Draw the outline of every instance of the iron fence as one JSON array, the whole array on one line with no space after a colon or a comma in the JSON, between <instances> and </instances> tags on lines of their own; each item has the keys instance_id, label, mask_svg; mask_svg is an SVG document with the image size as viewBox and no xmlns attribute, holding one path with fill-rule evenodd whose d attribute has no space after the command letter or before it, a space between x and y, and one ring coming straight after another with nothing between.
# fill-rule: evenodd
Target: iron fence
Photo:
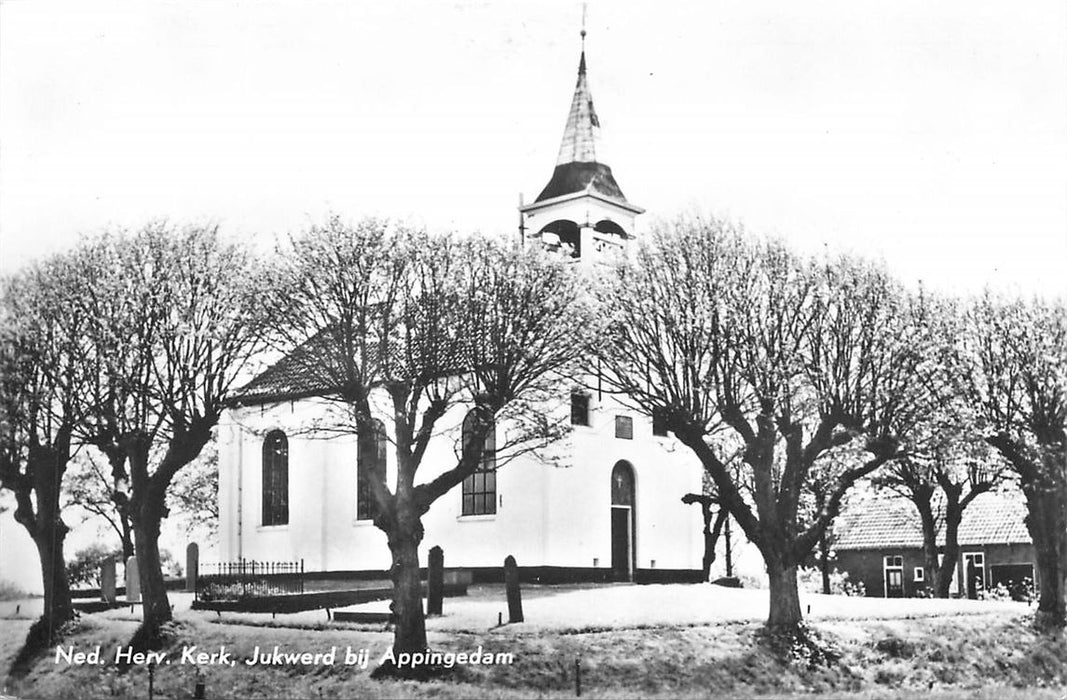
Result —
<instances>
[{"instance_id":1,"label":"iron fence","mask_svg":"<svg viewBox=\"0 0 1067 700\"><path fill-rule=\"evenodd\" d=\"M195 588L195 599L206 601L232 601L276 595L291 595L304 593L305 577L304 560L285 562L259 561L242 559L234 562L204 563L200 565Z\"/></svg>"}]
</instances>

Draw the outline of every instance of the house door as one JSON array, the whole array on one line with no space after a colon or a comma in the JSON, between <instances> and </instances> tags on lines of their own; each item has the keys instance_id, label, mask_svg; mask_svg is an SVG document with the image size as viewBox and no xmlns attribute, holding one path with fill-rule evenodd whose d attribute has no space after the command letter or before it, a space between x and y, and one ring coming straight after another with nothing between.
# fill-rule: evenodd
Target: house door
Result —
<instances>
[{"instance_id":1,"label":"house door","mask_svg":"<svg viewBox=\"0 0 1067 700\"><path fill-rule=\"evenodd\" d=\"M899 555L885 556L883 566L884 573L885 597L904 597L903 568L903 557Z\"/></svg>"},{"instance_id":2,"label":"house door","mask_svg":"<svg viewBox=\"0 0 1067 700\"><path fill-rule=\"evenodd\" d=\"M619 461L613 469L611 479L611 556L612 576L615 581L632 581L635 561L634 530L635 515L634 510L634 477L632 467L628 462Z\"/></svg>"},{"instance_id":3,"label":"house door","mask_svg":"<svg viewBox=\"0 0 1067 700\"><path fill-rule=\"evenodd\" d=\"M976 599L985 588L984 553L966 553L963 555L964 567L964 579L966 583L966 594L969 599Z\"/></svg>"}]
</instances>

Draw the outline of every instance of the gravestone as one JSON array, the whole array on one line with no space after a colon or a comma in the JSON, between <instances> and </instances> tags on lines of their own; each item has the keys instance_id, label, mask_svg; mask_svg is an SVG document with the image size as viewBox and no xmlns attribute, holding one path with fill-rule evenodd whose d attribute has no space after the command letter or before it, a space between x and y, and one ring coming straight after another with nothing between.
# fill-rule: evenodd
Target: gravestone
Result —
<instances>
[{"instance_id":1,"label":"gravestone","mask_svg":"<svg viewBox=\"0 0 1067 700\"><path fill-rule=\"evenodd\" d=\"M136 556L132 556L127 559L125 570L126 596L126 602L130 603L139 602L141 597L140 594L140 588L139 571Z\"/></svg>"},{"instance_id":2,"label":"gravestone","mask_svg":"<svg viewBox=\"0 0 1067 700\"><path fill-rule=\"evenodd\" d=\"M117 599L116 590L116 565L114 559L107 559L101 565L100 572L101 600L109 604L115 603Z\"/></svg>"},{"instance_id":3,"label":"gravestone","mask_svg":"<svg viewBox=\"0 0 1067 700\"><path fill-rule=\"evenodd\" d=\"M443 606L443 590L444 582L443 551L440 546L434 546L429 550L428 563L428 582L427 615L441 615Z\"/></svg>"},{"instance_id":4,"label":"gravestone","mask_svg":"<svg viewBox=\"0 0 1067 700\"><path fill-rule=\"evenodd\" d=\"M188 592L195 592L197 584L199 559L198 546L195 542L187 545L186 558L186 581L185 590Z\"/></svg>"},{"instance_id":5,"label":"gravestone","mask_svg":"<svg viewBox=\"0 0 1067 700\"><path fill-rule=\"evenodd\" d=\"M524 619L521 602L521 596L519 584L519 577L516 560L511 554L505 560L504 568L505 570L505 582L509 616L509 623L523 622Z\"/></svg>"}]
</instances>

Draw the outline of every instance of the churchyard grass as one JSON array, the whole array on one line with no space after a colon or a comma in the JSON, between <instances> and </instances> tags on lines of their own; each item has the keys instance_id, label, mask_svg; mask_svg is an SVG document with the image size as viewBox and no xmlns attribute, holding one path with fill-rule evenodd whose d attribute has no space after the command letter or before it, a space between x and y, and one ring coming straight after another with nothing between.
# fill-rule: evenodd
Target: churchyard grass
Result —
<instances>
[{"instance_id":1,"label":"churchyard grass","mask_svg":"<svg viewBox=\"0 0 1067 700\"><path fill-rule=\"evenodd\" d=\"M755 612L767 592L700 586L621 586L525 587L526 624L496 626L497 610L507 610L501 586L474 586L468 599L447 599L443 617L429 619L430 646L443 652L510 653L514 662L454 666L451 676L424 683L370 680L369 672L391 644L392 634L381 626L328 622L324 611L273 616L193 612L184 597L174 594L177 621L168 631L168 663L153 668L154 697L192 697L197 680L203 681L208 698L575 697L575 660L582 668L582 698L680 697L785 697L815 694L843 698L904 698L918 695L947 698L1063 698L1067 673L1067 647L1062 636L1043 636L1030 628L1025 604L811 597L810 626L839 649L842 659L828 668L785 662L756 642L762 625ZM38 660L26 678L5 680L6 693L35 698L146 698L149 670L143 663L122 671L112 661L136 629L139 611L125 608L82 617L64 643L82 652L102 647L100 665L57 664L54 650ZM12 603L0 606L0 663L6 671L30 623L26 607L14 619ZM336 663L244 664L258 650L270 654L276 644L283 653L338 651ZM181 663L183 651L195 645L197 653L227 651L235 665ZM354 659L365 649L369 668L342 663L349 648ZM714 610L691 609L687 617L682 607L698 604Z\"/></svg>"}]
</instances>

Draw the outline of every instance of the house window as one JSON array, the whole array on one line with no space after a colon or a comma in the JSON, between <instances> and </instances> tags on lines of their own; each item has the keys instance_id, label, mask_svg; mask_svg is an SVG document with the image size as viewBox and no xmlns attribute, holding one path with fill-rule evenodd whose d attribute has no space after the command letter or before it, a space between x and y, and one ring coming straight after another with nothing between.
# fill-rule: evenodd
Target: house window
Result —
<instances>
[{"instance_id":1,"label":"house window","mask_svg":"<svg viewBox=\"0 0 1067 700\"><path fill-rule=\"evenodd\" d=\"M666 412L662 409L654 409L652 412L652 433L656 436L668 436L668 431L666 417Z\"/></svg>"},{"instance_id":2,"label":"house window","mask_svg":"<svg viewBox=\"0 0 1067 700\"><path fill-rule=\"evenodd\" d=\"M589 395L582 392L575 392L571 393L571 425L590 426L589 413Z\"/></svg>"},{"instance_id":3,"label":"house window","mask_svg":"<svg viewBox=\"0 0 1067 700\"><path fill-rule=\"evenodd\" d=\"M275 430L268 433L263 443L262 464L262 526L287 525L289 518L288 503L288 445L285 433L279 430Z\"/></svg>"},{"instance_id":4,"label":"house window","mask_svg":"<svg viewBox=\"0 0 1067 700\"><path fill-rule=\"evenodd\" d=\"M925 571L923 567L914 567L913 575L913 579L916 583L920 583L925 581Z\"/></svg>"},{"instance_id":5,"label":"house window","mask_svg":"<svg viewBox=\"0 0 1067 700\"><path fill-rule=\"evenodd\" d=\"M629 416L615 416L615 437L622 439L633 439L633 419Z\"/></svg>"},{"instance_id":6,"label":"house window","mask_svg":"<svg viewBox=\"0 0 1067 700\"><path fill-rule=\"evenodd\" d=\"M357 489L356 516L357 520L372 520L378 513L377 502L373 496L372 480L385 481L387 442L384 424L378 420L374 420L372 428L365 426L361 428L357 441Z\"/></svg>"},{"instance_id":7,"label":"house window","mask_svg":"<svg viewBox=\"0 0 1067 700\"><path fill-rule=\"evenodd\" d=\"M462 516L496 514L496 432L494 423L490 428L486 436L482 457L475 472L466 478L462 484ZM472 410L464 420L462 431L462 442L466 445L473 430L475 415Z\"/></svg>"}]
</instances>

